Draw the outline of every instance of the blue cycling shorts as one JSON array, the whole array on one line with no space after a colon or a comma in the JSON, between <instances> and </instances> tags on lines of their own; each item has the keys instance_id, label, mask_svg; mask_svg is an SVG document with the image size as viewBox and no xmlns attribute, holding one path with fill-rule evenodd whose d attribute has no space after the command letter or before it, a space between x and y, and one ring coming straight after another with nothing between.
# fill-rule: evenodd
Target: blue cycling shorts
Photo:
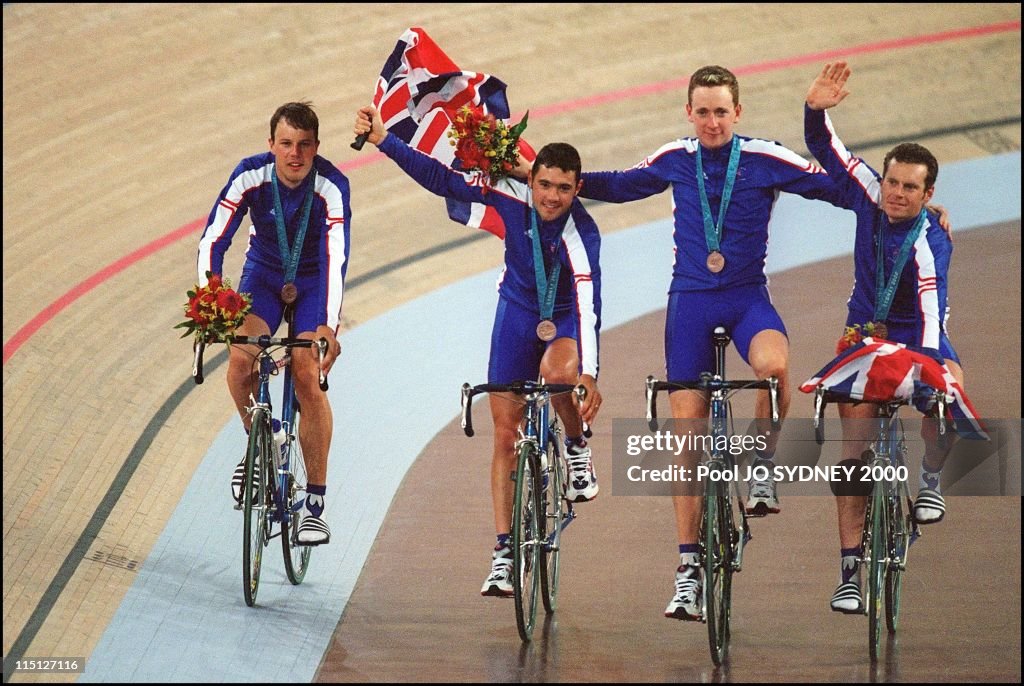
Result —
<instances>
[{"instance_id":1,"label":"blue cycling shorts","mask_svg":"<svg viewBox=\"0 0 1024 686\"><path fill-rule=\"evenodd\" d=\"M266 321L272 335L276 332L282 321L284 305L279 297L284 284L282 271L275 269L267 268L248 259L244 265L237 292L248 292L252 294L253 303L251 313ZM299 293L295 303L295 333L315 332L321 322L320 279L318 273L304 275L298 274L294 282Z\"/></svg>"},{"instance_id":2,"label":"blue cycling shorts","mask_svg":"<svg viewBox=\"0 0 1024 686\"><path fill-rule=\"evenodd\" d=\"M550 342L539 340L536 329L541 320L537 313L504 297L499 297L492 333L488 375L488 384L506 384L525 380L536 381L539 375L541 360ZM576 313L571 310L555 313L552 320L557 330L555 338L571 338L578 341L578 331Z\"/></svg>"},{"instance_id":3,"label":"blue cycling shorts","mask_svg":"<svg viewBox=\"0 0 1024 686\"><path fill-rule=\"evenodd\" d=\"M680 291L670 293L666 315L665 336L666 370L668 380L679 381L698 380L701 372L713 372L715 366L713 335L714 328L724 326L742 359L749 364L748 354L751 340L763 330L776 330L786 335L785 326L771 302L767 287L762 285L752 285L712 291Z\"/></svg>"}]
</instances>

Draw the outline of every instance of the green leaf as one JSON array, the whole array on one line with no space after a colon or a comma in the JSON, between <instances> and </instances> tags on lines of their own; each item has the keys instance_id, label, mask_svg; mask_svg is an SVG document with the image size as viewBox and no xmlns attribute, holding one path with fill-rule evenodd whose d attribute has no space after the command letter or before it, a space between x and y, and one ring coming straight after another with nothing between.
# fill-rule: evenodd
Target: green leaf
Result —
<instances>
[{"instance_id":1,"label":"green leaf","mask_svg":"<svg viewBox=\"0 0 1024 686\"><path fill-rule=\"evenodd\" d=\"M524 118L510 129L510 135L512 138L517 140L525 130L527 126L529 111L524 114Z\"/></svg>"}]
</instances>

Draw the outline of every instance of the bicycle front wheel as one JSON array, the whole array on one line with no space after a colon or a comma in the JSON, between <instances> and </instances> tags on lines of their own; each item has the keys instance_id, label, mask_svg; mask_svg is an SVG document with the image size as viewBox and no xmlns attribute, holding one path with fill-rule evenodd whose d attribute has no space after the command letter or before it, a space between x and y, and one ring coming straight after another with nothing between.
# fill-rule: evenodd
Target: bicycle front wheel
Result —
<instances>
[{"instance_id":1,"label":"bicycle front wheel","mask_svg":"<svg viewBox=\"0 0 1024 686\"><path fill-rule=\"evenodd\" d=\"M888 546L890 558L885 580L885 598L886 624L890 634L896 634L898 626L903 576L906 569L907 555L910 543L911 525L910 506L898 486L889 498L891 528L888 537Z\"/></svg>"},{"instance_id":2,"label":"bicycle front wheel","mask_svg":"<svg viewBox=\"0 0 1024 686\"><path fill-rule=\"evenodd\" d=\"M731 564L730 543L732 538L729 523L729 499L726 487L717 482L709 482L705 496L702 522L703 554L702 566L705 613L711 658L715 665L721 665L727 652L731 593Z\"/></svg>"},{"instance_id":3,"label":"bicycle front wheel","mask_svg":"<svg viewBox=\"0 0 1024 686\"><path fill-rule=\"evenodd\" d=\"M883 621L885 586L888 552L886 495L883 482L876 482L873 488L869 507L870 533L868 575L868 605L867 603L869 651L872 661L878 660L880 652L880 642L881 628Z\"/></svg>"},{"instance_id":4,"label":"bicycle front wheel","mask_svg":"<svg viewBox=\"0 0 1024 686\"><path fill-rule=\"evenodd\" d=\"M536 446L531 443L523 443L519 449L515 488L511 537L513 552L513 586L517 626L521 639L525 642L531 641L536 618L539 586L540 551L542 542L539 537L539 519L544 513L539 501L540 479Z\"/></svg>"},{"instance_id":5,"label":"bicycle front wheel","mask_svg":"<svg viewBox=\"0 0 1024 686\"><path fill-rule=\"evenodd\" d=\"M307 571L312 547L298 545L298 529L307 481L306 467L299 437L300 411L296 402L290 433L294 436L288 449L287 462L287 473L285 477L285 488L282 498L283 509L281 538L286 575L292 585L301 584Z\"/></svg>"},{"instance_id":6,"label":"bicycle front wheel","mask_svg":"<svg viewBox=\"0 0 1024 686\"><path fill-rule=\"evenodd\" d=\"M547 613L553 613L557 605L557 596L560 572L560 556L561 534L566 508L565 494L568 485L567 478L567 468L564 455L556 443L558 435L552 434L556 436L555 441L549 442L547 454L548 462L548 469L541 492L541 506L545 516L540 534L544 541L541 551L541 584L543 604Z\"/></svg>"},{"instance_id":7,"label":"bicycle front wheel","mask_svg":"<svg viewBox=\"0 0 1024 686\"><path fill-rule=\"evenodd\" d=\"M251 607L255 605L259 584L263 548L269 538L269 496L268 479L274 478L270 458L272 448L277 448L273 440L268 414L258 409L253 416L245 462L245 480L243 484L243 589L246 604Z\"/></svg>"}]
</instances>

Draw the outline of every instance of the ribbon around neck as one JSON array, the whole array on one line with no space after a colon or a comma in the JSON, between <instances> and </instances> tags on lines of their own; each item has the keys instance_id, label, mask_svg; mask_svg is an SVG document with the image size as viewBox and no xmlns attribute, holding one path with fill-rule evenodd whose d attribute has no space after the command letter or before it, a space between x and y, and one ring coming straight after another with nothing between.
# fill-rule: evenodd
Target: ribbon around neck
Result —
<instances>
[{"instance_id":1,"label":"ribbon around neck","mask_svg":"<svg viewBox=\"0 0 1024 686\"><path fill-rule=\"evenodd\" d=\"M555 254L554 264L549 275L546 271L541 244L540 232L537 220L537 213L531 202L530 208L531 228L535 272L541 320L550 320L553 313L554 304L561 267L561 263ZM559 230L559 239L562 234Z\"/></svg>"},{"instance_id":2,"label":"ribbon around neck","mask_svg":"<svg viewBox=\"0 0 1024 686\"><path fill-rule=\"evenodd\" d=\"M272 184L278 242L284 270L284 282L288 284L294 281L305 235L307 230L311 208L316 177L316 169L312 170L302 212L293 245L289 249L285 223L285 219L281 201L275 164L272 168Z\"/></svg>"},{"instance_id":3,"label":"ribbon around neck","mask_svg":"<svg viewBox=\"0 0 1024 686\"><path fill-rule=\"evenodd\" d=\"M725 217L738 170L740 155L740 142L738 137L734 135L732 141L730 153L719 211L717 225L713 221L705 185L701 150L701 146L698 141L696 157L696 174L703 218L705 237L709 253L719 250L720 243Z\"/></svg>"},{"instance_id":4,"label":"ribbon around neck","mask_svg":"<svg viewBox=\"0 0 1024 686\"><path fill-rule=\"evenodd\" d=\"M885 278L885 268L884 259L885 247L884 232L881 226L876 234L876 300L874 316L874 321L882 322L887 318L903 270L908 259L911 248L918 238L926 220L927 215L926 210L922 209L915 222L905 238L894 263L888 282Z\"/></svg>"}]
</instances>

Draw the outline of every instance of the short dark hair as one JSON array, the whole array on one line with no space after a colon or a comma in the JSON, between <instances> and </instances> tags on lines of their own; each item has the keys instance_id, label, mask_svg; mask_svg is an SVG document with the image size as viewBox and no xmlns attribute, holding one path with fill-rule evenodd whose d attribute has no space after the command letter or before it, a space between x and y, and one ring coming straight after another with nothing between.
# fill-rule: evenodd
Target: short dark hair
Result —
<instances>
[{"instance_id":1,"label":"short dark hair","mask_svg":"<svg viewBox=\"0 0 1024 686\"><path fill-rule=\"evenodd\" d=\"M300 102L289 102L279 107L274 113L270 121L270 136L271 140L275 139L276 126L282 118L294 128L306 131L313 131L314 139L318 141L318 118L312 107L312 103L307 101Z\"/></svg>"},{"instance_id":2,"label":"short dark hair","mask_svg":"<svg viewBox=\"0 0 1024 686\"><path fill-rule=\"evenodd\" d=\"M690 78L688 88L688 104L692 104L692 95L694 90L699 87L710 87L727 86L731 92L734 106L739 104L739 86L737 78L731 71L723 67L715 65L710 65L699 68Z\"/></svg>"},{"instance_id":3,"label":"short dark hair","mask_svg":"<svg viewBox=\"0 0 1024 686\"><path fill-rule=\"evenodd\" d=\"M572 145L565 143L549 143L540 150L533 164L535 168L539 165L551 168L558 168L566 172L574 172L577 182L580 178L582 170L581 159L579 153Z\"/></svg>"},{"instance_id":4,"label":"short dark hair","mask_svg":"<svg viewBox=\"0 0 1024 686\"><path fill-rule=\"evenodd\" d=\"M887 153L883 163L883 179L886 174L891 161L910 164L920 164L925 165L927 169L925 183L926 191L934 186L938 173L938 162L934 155L925 147L915 143L901 143Z\"/></svg>"}]
</instances>

